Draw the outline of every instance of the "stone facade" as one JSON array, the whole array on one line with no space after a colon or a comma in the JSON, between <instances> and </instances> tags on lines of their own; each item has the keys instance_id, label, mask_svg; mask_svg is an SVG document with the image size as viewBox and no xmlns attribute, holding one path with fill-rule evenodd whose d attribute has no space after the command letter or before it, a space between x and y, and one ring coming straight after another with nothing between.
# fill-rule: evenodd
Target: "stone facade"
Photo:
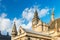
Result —
<instances>
[{"instance_id":1,"label":"stone facade","mask_svg":"<svg viewBox=\"0 0 60 40\"><path fill-rule=\"evenodd\" d=\"M20 26L18 33L17 31L15 22L14 24L11 35L11 40L60 40L59 37L60 39L60 29L59 31L60 27L60 19L56 19L55 21L54 14L54 10L52 8L52 11L51 20L49 24L47 24L41 21L42 20L38 17L38 13L36 9L34 15L34 16L32 20L32 29L27 29L23 28Z\"/></svg>"}]
</instances>

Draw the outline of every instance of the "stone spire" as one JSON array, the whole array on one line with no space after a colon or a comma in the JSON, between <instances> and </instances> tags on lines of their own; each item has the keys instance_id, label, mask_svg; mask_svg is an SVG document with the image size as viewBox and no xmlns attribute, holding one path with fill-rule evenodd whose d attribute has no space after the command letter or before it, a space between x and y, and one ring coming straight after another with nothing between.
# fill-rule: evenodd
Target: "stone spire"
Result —
<instances>
[{"instance_id":1,"label":"stone spire","mask_svg":"<svg viewBox=\"0 0 60 40\"><path fill-rule=\"evenodd\" d=\"M51 19L52 23L54 20L54 8L52 10Z\"/></svg>"},{"instance_id":2,"label":"stone spire","mask_svg":"<svg viewBox=\"0 0 60 40\"><path fill-rule=\"evenodd\" d=\"M34 17L34 18L38 18L38 14L37 10L35 10Z\"/></svg>"},{"instance_id":3,"label":"stone spire","mask_svg":"<svg viewBox=\"0 0 60 40\"><path fill-rule=\"evenodd\" d=\"M13 37L17 35L17 31L15 21L12 29L12 33L11 33Z\"/></svg>"},{"instance_id":4,"label":"stone spire","mask_svg":"<svg viewBox=\"0 0 60 40\"><path fill-rule=\"evenodd\" d=\"M38 14L37 10L35 10L33 19L32 20L32 29L35 30L37 28L35 27L39 27L36 25L40 22L41 23L39 20Z\"/></svg>"},{"instance_id":5,"label":"stone spire","mask_svg":"<svg viewBox=\"0 0 60 40\"><path fill-rule=\"evenodd\" d=\"M38 23L38 19L39 21L38 14L37 10L35 10L33 19L32 20L33 25L39 24Z\"/></svg>"}]
</instances>

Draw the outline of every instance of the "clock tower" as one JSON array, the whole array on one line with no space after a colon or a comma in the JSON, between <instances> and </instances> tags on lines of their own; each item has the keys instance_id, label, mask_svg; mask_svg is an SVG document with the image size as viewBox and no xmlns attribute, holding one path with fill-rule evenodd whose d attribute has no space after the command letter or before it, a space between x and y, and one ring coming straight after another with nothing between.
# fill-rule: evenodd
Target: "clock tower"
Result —
<instances>
[{"instance_id":1,"label":"clock tower","mask_svg":"<svg viewBox=\"0 0 60 40\"><path fill-rule=\"evenodd\" d=\"M37 10L35 10L34 16L32 20L32 29L36 28L36 26L38 23L39 19Z\"/></svg>"}]
</instances>

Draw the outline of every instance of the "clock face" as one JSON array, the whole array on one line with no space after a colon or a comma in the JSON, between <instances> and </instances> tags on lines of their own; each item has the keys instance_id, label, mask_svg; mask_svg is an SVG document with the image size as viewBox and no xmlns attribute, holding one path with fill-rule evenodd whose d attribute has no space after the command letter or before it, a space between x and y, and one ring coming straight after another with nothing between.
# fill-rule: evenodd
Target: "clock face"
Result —
<instances>
[{"instance_id":1,"label":"clock face","mask_svg":"<svg viewBox=\"0 0 60 40\"><path fill-rule=\"evenodd\" d=\"M33 24L34 26L32 27L36 27L37 21L34 21Z\"/></svg>"}]
</instances>

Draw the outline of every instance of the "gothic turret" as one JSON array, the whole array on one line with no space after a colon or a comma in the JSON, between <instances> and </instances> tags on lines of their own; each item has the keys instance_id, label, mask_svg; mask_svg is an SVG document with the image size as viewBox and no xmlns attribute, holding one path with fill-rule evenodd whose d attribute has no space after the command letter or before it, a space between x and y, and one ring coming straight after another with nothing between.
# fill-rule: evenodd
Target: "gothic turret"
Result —
<instances>
[{"instance_id":1,"label":"gothic turret","mask_svg":"<svg viewBox=\"0 0 60 40\"><path fill-rule=\"evenodd\" d=\"M39 20L38 15L38 13L36 9L34 15L34 16L32 20L32 26L33 28L37 26L34 25L37 25Z\"/></svg>"},{"instance_id":2,"label":"gothic turret","mask_svg":"<svg viewBox=\"0 0 60 40\"><path fill-rule=\"evenodd\" d=\"M12 33L11 33L14 38L17 34L17 31L15 21L12 29Z\"/></svg>"},{"instance_id":3,"label":"gothic turret","mask_svg":"<svg viewBox=\"0 0 60 40\"><path fill-rule=\"evenodd\" d=\"M54 20L54 9L52 9L51 21L53 22Z\"/></svg>"},{"instance_id":4,"label":"gothic turret","mask_svg":"<svg viewBox=\"0 0 60 40\"><path fill-rule=\"evenodd\" d=\"M34 17L34 18L38 18L38 14L37 10L35 10Z\"/></svg>"},{"instance_id":5,"label":"gothic turret","mask_svg":"<svg viewBox=\"0 0 60 40\"><path fill-rule=\"evenodd\" d=\"M38 17L38 13L36 9L35 11L34 16L32 20L33 25L37 25L38 23L39 18Z\"/></svg>"}]
</instances>

